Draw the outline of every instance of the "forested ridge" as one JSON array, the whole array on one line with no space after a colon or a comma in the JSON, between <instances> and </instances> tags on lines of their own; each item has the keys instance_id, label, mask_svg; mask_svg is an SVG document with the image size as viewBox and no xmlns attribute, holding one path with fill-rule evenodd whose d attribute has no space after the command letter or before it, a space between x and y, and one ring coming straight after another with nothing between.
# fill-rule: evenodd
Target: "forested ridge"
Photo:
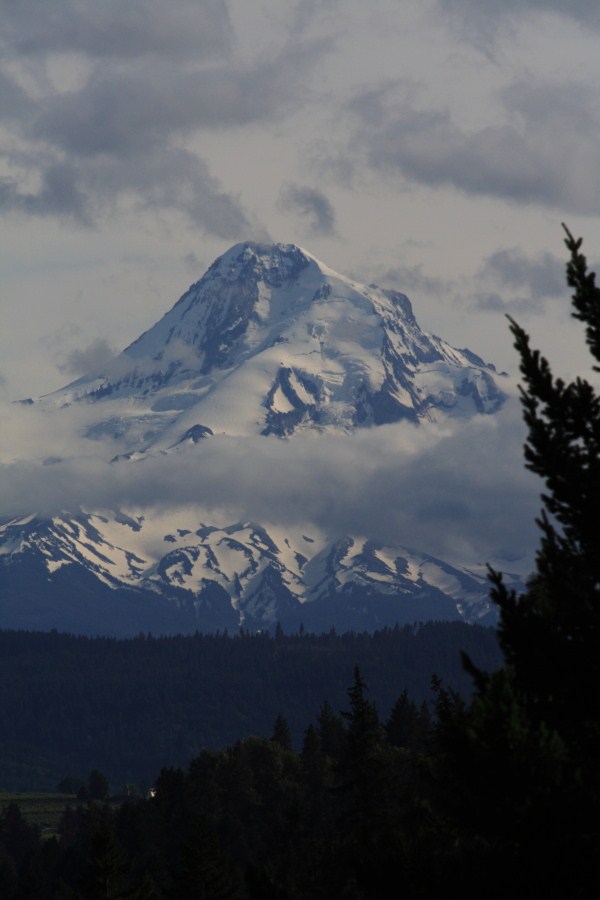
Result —
<instances>
[{"instance_id":1,"label":"forested ridge","mask_svg":"<svg viewBox=\"0 0 600 900\"><path fill-rule=\"evenodd\" d=\"M116 791L129 782L151 782L163 765L185 765L202 749L220 749L247 735L268 736L278 712L286 716L296 747L301 745L303 732L324 701L340 710L355 663L360 665L382 716L386 716L404 689L416 703L432 699L431 678L435 674L461 693L469 693L470 681L461 668L460 651L467 648L483 669L494 669L501 659L493 630L459 623L430 623L386 629L374 633L282 634L203 635L155 638L145 635L127 640L81 637L54 633L0 632L0 788L13 790L52 789L65 776L85 778L91 769L100 768Z\"/></svg>"}]
</instances>

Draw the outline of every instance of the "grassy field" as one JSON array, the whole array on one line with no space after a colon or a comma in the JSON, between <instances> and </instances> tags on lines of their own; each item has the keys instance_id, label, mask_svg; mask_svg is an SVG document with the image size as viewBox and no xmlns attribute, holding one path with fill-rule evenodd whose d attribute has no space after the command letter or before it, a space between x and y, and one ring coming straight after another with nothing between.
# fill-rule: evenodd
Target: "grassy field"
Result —
<instances>
[{"instance_id":1,"label":"grassy field","mask_svg":"<svg viewBox=\"0 0 600 900\"><path fill-rule=\"evenodd\" d=\"M58 793L25 793L0 791L0 813L3 813L7 806L13 801L17 803L23 816L28 823L37 825L41 829L43 836L49 836L56 833L59 822L64 810L67 805L75 806L80 804L75 795Z\"/></svg>"}]
</instances>

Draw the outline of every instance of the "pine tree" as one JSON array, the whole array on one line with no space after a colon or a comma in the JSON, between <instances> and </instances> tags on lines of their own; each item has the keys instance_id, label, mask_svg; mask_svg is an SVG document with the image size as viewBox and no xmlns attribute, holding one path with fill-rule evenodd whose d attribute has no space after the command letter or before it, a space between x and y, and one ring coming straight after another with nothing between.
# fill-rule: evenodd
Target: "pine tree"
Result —
<instances>
[{"instance_id":1,"label":"pine tree","mask_svg":"<svg viewBox=\"0 0 600 900\"><path fill-rule=\"evenodd\" d=\"M347 691L350 703L350 710L342 712L343 717L347 720L347 765L358 772L368 768L369 760L382 741L382 729L375 705L366 698L367 687L362 677L359 666L354 667L354 680L352 686Z\"/></svg>"},{"instance_id":2,"label":"pine tree","mask_svg":"<svg viewBox=\"0 0 600 900\"><path fill-rule=\"evenodd\" d=\"M316 728L312 724L306 729L301 753L301 769L303 780L310 794L321 793L323 792L328 770L327 760L323 752L320 739Z\"/></svg>"},{"instance_id":3,"label":"pine tree","mask_svg":"<svg viewBox=\"0 0 600 900\"><path fill-rule=\"evenodd\" d=\"M493 576L495 587L493 596L500 610L499 636L506 660L513 671L521 695L529 710L568 738L598 749L597 732L600 719L600 699L595 689L600 675L600 433L600 398L588 381L580 378L569 384L553 377L548 363L537 350L530 350L528 335L512 320L510 325L521 360L521 371L525 383L521 390L524 416L529 432L524 452L527 467L544 479L547 491L543 496L544 508L538 522L543 536L536 560L536 573L522 598L506 590L497 574ZM600 363L600 290L596 287L594 273L588 274L585 257L580 253L581 239L575 240L567 230L566 244L572 254L567 270L568 284L576 290L573 296L574 316L586 323L586 339L593 357Z\"/></svg>"},{"instance_id":4,"label":"pine tree","mask_svg":"<svg viewBox=\"0 0 600 900\"><path fill-rule=\"evenodd\" d=\"M181 847L180 871L176 879L175 895L181 900L228 900L236 895L232 880L220 852L217 839L207 820L199 813L195 820L190 826Z\"/></svg>"},{"instance_id":5,"label":"pine tree","mask_svg":"<svg viewBox=\"0 0 600 900\"><path fill-rule=\"evenodd\" d=\"M102 811L92 823L93 830L89 838L89 845L86 856L86 867L80 888L87 900L128 900L131 894L128 876L130 868L127 858L117 842L113 826L107 812Z\"/></svg>"},{"instance_id":6,"label":"pine tree","mask_svg":"<svg viewBox=\"0 0 600 900\"><path fill-rule=\"evenodd\" d=\"M318 726L317 731L324 754L331 759L339 762L343 756L345 751L347 740L346 733L342 719L335 713L332 706L328 701L324 701L321 707L317 718Z\"/></svg>"},{"instance_id":7,"label":"pine tree","mask_svg":"<svg viewBox=\"0 0 600 900\"><path fill-rule=\"evenodd\" d=\"M87 786L89 798L93 800L104 800L108 798L109 790L108 780L99 770L95 769L90 772Z\"/></svg>"},{"instance_id":8,"label":"pine tree","mask_svg":"<svg viewBox=\"0 0 600 900\"><path fill-rule=\"evenodd\" d=\"M385 726L385 730L388 741L394 747L414 748L419 745L420 731L420 714L414 702L409 699L406 687L395 703Z\"/></svg>"},{"instance_id":9,"label":"pine tree","mask_svg":"<svg viewBox=\"0 0 600 900\"><path fill-rule=\"evenodd\" d=\"M522 597L506 589L499 574L492 572L492 596L500 611L499 639L521 704L531 718L557 732L571 747L576 743L581 762L597 760L600 749L600 697L596 689L600 675L600 528L598 522L600 507L600 398L589 381L579 378L568 384L554 378L547 360L529 346L529 337L512 319L511 328L520 357L524 383L521 394L528 435L524 450L526 466L545 480L546 491L542 496L544 507L538 521L542 537L536 560L536 571ZM576 290L573 296L574 316L586 323L586 339L594 360L600 362L600 292L580 250L581 242L567 232L566 244L572 255L567 267L567 283Z\"/></svg>"},{"instance_id":10,"label":"pine tree","mask_svg":"<svg viewBox=\"0 0 600 900\"><path fill-rule=\"evenodd\" d=\"M439 706L441 757L440 782L445 781L445 808L455 829L451 836L453 865L467 871L476 894L493 866L501 873L490 896L505 896L517 872L527 873L520 890L541 895L583 897L596 896L600 886L596 863L600 848L600 586L600 398L588 380L577 378L569 384L553 376L548 361L536 350L532 350L526 332L511 319L523 380L521 398L528 435L524 450L526 466L544 480L543 509L537 522L542 532L535 572L522 596L506 588L499 573L491 572L492 596L500 611L499 636L506 663L502 669L488 676L464 660L475 679L476 692L468 708L458 702ZM581 244L565 228L570 260L567 266L567 282L573 289L574 316L586 324L586 340L593 359L600 364L600 292L580 250Z\"/></svg>"},{"instance_id":11,"label":"pine tree","mask_svg":"<svg viewBox=\"0 0 600 900\"><path fill-rule=\"evenodd\" d=\"M375 704L367 699L367 687L357 664L354 670L354 681L347 691L350 709L341 713L347 723L346 751L337 767L337 834L340 841L338 861L339 872L344 872L345 885L339 896L374 898L388 896L397 873L398 845L396 839L396 828L399 816L398 806L402 801L400 788L396 781L396 765L399 752L386 741Z\"/></svg>"},{"instance_id":12,"label":"pine tree","mask_svg":"<svg viewBox=\"0 0 600 900\"><path fill-rule=\"evenodd\" d=\"M287 721L281 713L279 713L276 718L270 740L278 744L287 750L292 750L293 748L290 730Z\"/></svg>"}]
</instances>

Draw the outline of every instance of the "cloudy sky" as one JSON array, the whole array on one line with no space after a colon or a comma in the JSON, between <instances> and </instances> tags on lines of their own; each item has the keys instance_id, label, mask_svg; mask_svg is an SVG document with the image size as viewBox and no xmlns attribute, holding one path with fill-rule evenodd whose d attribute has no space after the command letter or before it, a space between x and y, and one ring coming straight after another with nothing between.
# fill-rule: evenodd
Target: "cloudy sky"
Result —
<instances>
[{"instance_id":1,"label":"cloudy sky","mask_svg":"<svg viewBox=\"0 0 600 900\"><path fill-rule=\"evenodd\" d=\"M218 255L240 239L297 242L343 274L405 291L412 300L419 323L457 346L467 346L504 370L517 369L504 313L517 317L563 376L588 371L579 328L570 321L561 220L583 238L591 262L600 261L600 6L593 0L276 0L0 0L0 135L1 287L0 384L6 400L48 393L99 364L155 322Z\"/></svg>"},{"instance_id":2,"label":"cloudy sky","mask_svg":"<svg viewBox=\"0 0 600 900\"><path fill-rule=\"evenodd\" d=\"M341 272L406 291L422 325L458 345L468 345L505 370L515 364L503 312L513 312L557 363L575 371L581 352L578 329L569 327L561 220L584 237L591 261L600 259L600 14L596 0L455 0L251 0L3 0L0 5L1 79L0 179L2 298L1 376L7 397L34 396L59 387L112 349L120 349L163 314L219 253L238 240L266 238L300 244Z\"/></svg>"}]
</instances>

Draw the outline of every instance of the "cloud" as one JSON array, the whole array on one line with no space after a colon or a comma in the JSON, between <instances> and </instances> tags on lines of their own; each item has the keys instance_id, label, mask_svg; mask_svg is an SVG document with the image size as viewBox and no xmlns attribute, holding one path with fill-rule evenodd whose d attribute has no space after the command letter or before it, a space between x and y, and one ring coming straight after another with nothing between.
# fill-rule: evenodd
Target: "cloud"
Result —
<instances>
[{"instance_id":1,"label":"cloud","mask_svg":"<svg viewBox=\"0 0 600 900\"><path fill-rule=\"evenodd\" d=\"M385 286L392 285L404 292L419 291L430 296L450 293L454 286L451 281L426 274L423 270L423 264L417 265L397 265L382 272L378 277L378 283Z\"/></svg>"},{"instance_id":2,"label":"cloud","mask_svg":"<svg viewBox=\"0 0 600 900\"><path fill-rule=\"evenodd\" d=\"M547 251L535 257L529 257L519 248L512 248L498 250L486 259L483 269L483 275L493 275L504 284L512 288L528 287L533 299L558 296L563 296L565 289L565 262Z\"/></svg>"},{"instance_id":3,"label":"cloud","mask_svg":"<svg viewBox=\"0 0 600 900\"><path fill-rule=\"evenodd\" d=\"M314 55L320 53L320 45L314 44L295 49L287 48L273 59L245 66L226 61L200 68L182 66L179 61L143 59L124 62L115 66L97 65L79 90L61 93L45 100L32 124L31 133L34 138L46 141L67 152L82 156L108 154L118 157L140 152L146 147L164 143L165 135L190 133L199 128L220 128L264 121L290 111L290 107L302 102L296 78Z\"/></svg>"},{"instance_id":4,"label":"cloud","mask_svg":"<svg viewBox=\"0 0 600 900\"><path fill-rule=\"evenodd\" d=\"M468 130L458 125L448 110L419 108L413 91L409 96L386 85L359 95L351 104L351 109L360 121L356 141L369 167L378 172L401 175L406 179L434 187L452 187L469 195L499 197L518 204L539 203L582 214L600 213L600 117L594 92L574 85L532 84L528 81L517 81L497 96L504 114L497 124Z\"/></svg>"},{"instance_id":5,"label":"cloud","mask_svg":"<svg viewBox=\"0 0 600 900\"><path fill-rule=\"evenodd\" d=\"M207 521L248 519L285 525L309 521L329 535L352 533L427 550L434 555L471 564L503 555L522 556L532 550L538 538L532 521L539 507L537 479L524 469L522 458L523 426L516 401L498 414L416 430L412 425L383 426L349 435L301 435L293 439L214 437L181 452L133 462L108 463L108 455L115 447L79 438L85 421L98 410L66 409L43 413L33 407L12 408L9 420L19 418L18 437L13 446L29 447L24 457L18 453L4 468L3 511L18 514L35 510L50 513L59 509L96 508L171 508L195 503ZM42 460L52 457L51 478Z\"/></svg>"},{"instance_id":6,"label":"cloud","mask_svg":"<svg viewBox=\"0 0 600 900\"><path fill-rule=\"evenodd\" d=\"M300 215L307 221L308 232L313 235L333 235L336 229L335 222L335 212L333 206L325 194L317 188L292 184L288 184L281 188L278 205L282 211Z\"/></svg>"},{"instance_id":7,"label":"cloud","mask_svg":"<svg viewBox=\"0 0 600 900\"><path fill-rule=\"evenodd\" d=\"M139 157L133 156L123 161L108 157L97 160L74 160L68 163L52 163L41 174L41 187L36 191L23 191L14 179L7 178L0 180L0 210L15 211L30 215L54 216L72 220L84 226L93 226L102 213L110 211L129 198L139 210L156 208L184 213L194 224L219 237L235 239L247 233L249 222L247 215L239 200L222 189L218 181L211 175L205 162L187 150L167 147L146 150Z\"/></svg>"},{"instance_id":8,"label":"cloud","mask_svg":"<svg viewBox=\"0 0 600 900\"><path fill-rule=\"evenodd\" d=\"M31 108L32 104L25 92L9 74L0 71L0 96L2 96L2 103L0 106L0 121L3 119L19 119L27 111Z\"/></svg>"},{"instance_id":9,"label":"cloud","mask_svg":"<svg viewBox=\"0 0 600 900\"><path fill-rule=\"evenodd\" d=\"M50 4L26 0L21 4L9 4L7 27L2 38L9 67L2 76L8 99L5 116L12 116L11 133L3 134L7 169L0 185L0 204L3 211L32 216L58 216L88 227L123 206L178 211L207 232L221 238L236 239L248 233L249 221L240 199L224 189L209 170L201 154L201 134L208 130L236 129L284 118L307 101L306 77L314 63L331 45L323 38L286 39L254 59L239 60L232 54L232 33L226 5L216 0L163 2L134 0L130 3L63 0Z\"/></svg>"},{"instance_id":10,"label":"cloud","mask_svg":"<svg viewBox=\"0 0 600 900\"><path fill-rule=\"evenodd\" d=\"M529 257L518 247L499 250L487 257L475 278L482 285L491 284L498 286L502 292L481 290L473 296L473 305L482 311L493 312L532 312L542 313L546 300L557 297L563 297L565 293L565 262L548 252Z\"/></svg>"},{"instance_id":11,"label":"cloud","mask_svg":"<svg viewBox=\"0 0 600 900\"><path fill-rule=\"evenodd\" d=\"M40 175L41 184L37 191L32 192L22 191L14 178L0 178L0 212L18 211L29 215L40 216L57 216L71 219L82 225L90 226L92 222L82 173L77 171L77 168L60 162L52 162Z\"/></svg>"},{"instance_id":12,"label":"cloud","mask_svg":"<svg viewBox=\"0 0 600 900\"><path fill-rule=\"evenodd\" d=\"M226 52L230 46L231 30L226 4L219 0L128 0L127 4L118 0L105 0L101 3L72 0L21 0L3 5L3 42L17 54L31 56L65 52L79 53L96 57L120 58L148 54L168 54L179 58L183 55L192 55L198 58L211 57Z\"/></svg>"},{"instance_id":13,"label":"cloud","mask_svg":"<svg viewBox=\"0 0 600 900\"><path fill-rule=\"evenodd\" d=\"M587 27L595 28L600 26L600 10L595 0L573 0L567 3L562 0L438 0L442 9L459 16L468 23L471 29L475 28L492 35L498 20L534 13L556 13L575 20Z\"/></svg>"},{"instance_id":14,"label":"cloud","mask_svg":"<svg viewBox=\"0 0 600 900\"><path fill-rule=\"evenodd\" d=\"M81 375L102 371L114 358L118 352L115 348L111 347L106 340L97 338L87 346L81 349L72 350L58 367L61 372L76 375Z\"/></svg>"},{"instance_id":15,"label":"cloud","mask_svg":"<svg viewBox=\"0 0 600 900\"><path fill-rule=\"evenodd\" d=\"M539 305L531 299L526 297L508 297L497 292L484 290L474 293L471 298L471 306L481 312L513 314L522 313L539 313L542 311Z\"/></svg>"}]
</instances>

